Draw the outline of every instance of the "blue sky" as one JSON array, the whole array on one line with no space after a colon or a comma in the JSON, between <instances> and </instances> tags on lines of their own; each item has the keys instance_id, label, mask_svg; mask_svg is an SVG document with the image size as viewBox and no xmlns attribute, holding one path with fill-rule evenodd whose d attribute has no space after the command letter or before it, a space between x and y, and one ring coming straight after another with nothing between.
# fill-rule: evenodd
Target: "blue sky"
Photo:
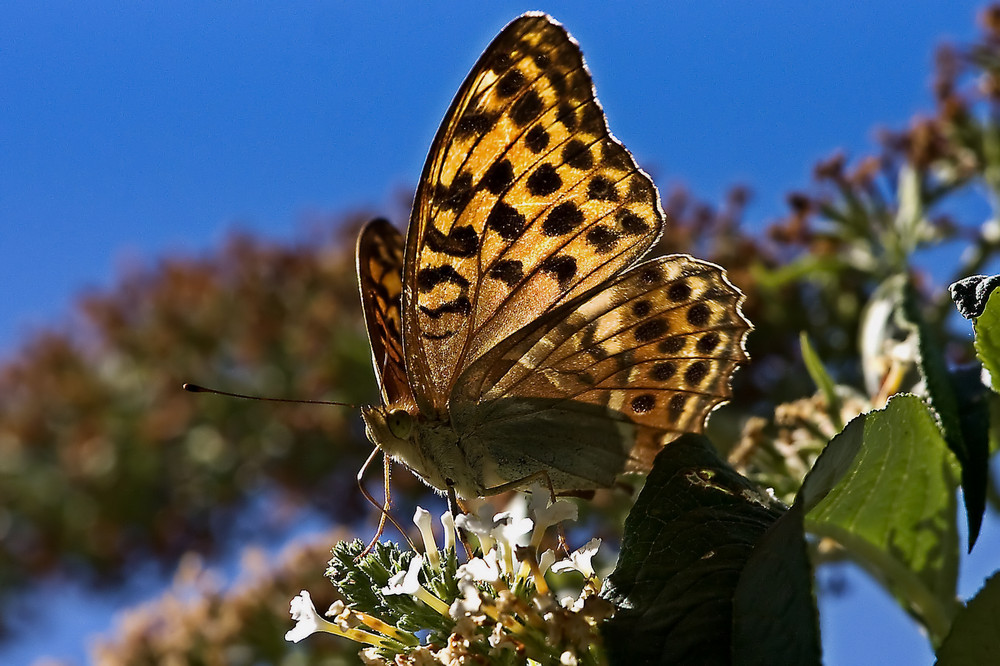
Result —
<instances>
[{"instance_id":1,"label":"blue sky","mask_svg":"<svg viewBox=\"0 0 1000 666\"><path fill-rule=\"evenodd\" d=\"M213 247L234 225L289 238L305 218L367 205L390 210L395 196L415 185L431 139L455 90L484 46L504 24L534 4L420 2L404 6L317 2L282 4L281 10L250 3L175 2L157 13L149 3L18 3L6 7L0 31L0 276L6 297L0 301L0 354L31 330L59 318L80 289L109 284L122 266L177 249L195 251ZM714 201L734 182L750 183L757 194L749 218L764 221L783 212L783 194L807 183L812 162L839 147L856 156L871 148L875 124L900 126L917 110L929 108L928 82L933 48L943 37L971 38L973 2L861 3L709 3L551 3L541 7L566 24L583 46L613 130L664 186L683 182L701 196Z\"/></svg>"},{"instance_id":2,"label":"blue sky","mask_svg":"<svg viewBox=\"0 0 1000 666\"><path fill-rule=\"evenodd\" d=\"M82 290L109 285L124 266L152 260L167 251L208 252L235 226L279 238L292 238L306 220L362 207L395 212L399 193L412 189L444 110L479 53L502 26L525 10L543 9L564 23L582 46L613 131L664 187L681 183L714 202L734 183L746 183L756 193L747 218L757 224L783 214L785 193L808 185L813 162L839 148L856 157L873 149L876 126L902 127L916 111L931 109L929 85L934 47L944 40L969 41L974 35L975 2L884 1L847 3L708 2L628 3L550 2L545 4L430 2L403 4L175 2L155 8L150 3L21 2L6 6L0 28L0 286L0 354L9 355L32 329L67 320L70 302ZM828 663L930 663L932 657L910 621L891 603L859 587L848 599L825 602ZM69 626L62 642L78 658L85 642Z\"/></svg>"}]
</instances>

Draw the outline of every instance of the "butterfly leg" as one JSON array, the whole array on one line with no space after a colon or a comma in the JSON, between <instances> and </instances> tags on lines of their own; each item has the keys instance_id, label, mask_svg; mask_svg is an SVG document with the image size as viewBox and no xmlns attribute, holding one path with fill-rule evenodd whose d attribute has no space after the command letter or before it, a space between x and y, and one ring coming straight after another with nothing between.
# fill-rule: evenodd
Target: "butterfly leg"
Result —
<instances>
[{"instance_id":1,"label":"butterfly leg","mask_svg":"<svg viewBox=\"0 0 1000 666\"><path fill-rule=\"evenodd\" d=\"M460 504L452 481L446 479L449 510L453 517L456 516L468 513ZM460 541L465 549L467 559L471 559L474 551L468 539L467 535L463 529L457 528L457 533Z\"/></svg>"},{"instance_id":2,"label":"butterfly leg","mask_svg":"<svg viewBox=\"0 0 1000 666\"><path fill-rule=\"evenodd\" d=\"M376 446L357 474L357 482L363 496L380 511L380 519L376 532L369 543L356 559L360 559L369 553L383 533L387 519L396 527L413 550L416 548L403 529L392 516L389 511L391 507L390 481L390 457L383 455L384 503L379 503L367 490L364 485L364 476L377 455L383 452Z\"/></svg>"}]
</instances>

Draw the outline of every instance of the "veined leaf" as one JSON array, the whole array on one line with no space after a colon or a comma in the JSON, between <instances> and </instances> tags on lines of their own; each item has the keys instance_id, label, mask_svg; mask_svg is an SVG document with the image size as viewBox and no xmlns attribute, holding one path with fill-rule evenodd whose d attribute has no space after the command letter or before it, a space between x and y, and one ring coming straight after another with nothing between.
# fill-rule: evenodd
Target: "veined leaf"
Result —
<instances>
[{"instance_id":1,"label":"veined leaf","mask_svg":"<svg viewBox=\"0 0 1000 666\"><path fill-rule=\"evenodd\" d=\"M917 395L897 395L884 408L855 418L828 446L804 484L799 498L808 509L806 528L810 533L835 539L876 577L884 581L903 606L919 617L936 643L942 640L958 607L955 600L958 559L958 536L955 521L958 465L929 409ZM843 472L843 477L829 493L823 490ZM815 474L825 480L820 484L811 479Z\"/></svg>"},{"instance_id":2,"label":"veined leaf","mask_svg":"<svg viewBox=\"0 0 1000 666\"><path fill-rule=\"evenodd\" d=\"M804 664L819 663L818 633L800 515L786 522L781 507L719 459L709 441L701 435L683 435L661 451L626 523L619 562L601 594L619 607L614 617L605 624L603 631L610 661L617 664L789 663ZM774 581L781 580L781 594L776 593Z\"/></svg>"}]
</instances>

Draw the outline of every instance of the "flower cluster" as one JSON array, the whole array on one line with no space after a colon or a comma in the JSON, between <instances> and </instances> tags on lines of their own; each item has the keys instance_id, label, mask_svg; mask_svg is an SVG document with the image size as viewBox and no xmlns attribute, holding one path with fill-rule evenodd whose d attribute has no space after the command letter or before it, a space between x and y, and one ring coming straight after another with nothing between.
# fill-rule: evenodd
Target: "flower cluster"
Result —
<instances>
[{"instance_id":1,"label":"flower cluster","mask_svg":"<svg viewBox=\"0 0 1000 666\"><path fill-rule=\"evenodd\" d=\"M487 504L479 514L440 517L444 532L443 548L437 548L430 513L418 507L414 520L421 534L425 553L402 552L393 544L379 543L371 553L355 561L363 548L359 541L337 544L328 574L349 603L336 602L326 614L332 621L320 617L305 590L292 601L291 613L297 624L285 637L295 643L316 632L336 634L369 646L360 653L366 664L455 664L478 663L522 664L531 662L569 664L605 664L598 625L614 611L612 605L598 596L600 581L591 562L601 540L595 539L570 554L566 548L542 549L547 530L559 523L576 518L576 505L564 500L539 506L529 499L520 517L516 511L494 514ZM566 585L569 571L583 576L583 587L573 587L573 595L554 591L555 584ZM458 542L476 541L475 555L458 565ZM545 492L533 492L531 498L545 497Z\"/></svg>"}]
</instances>

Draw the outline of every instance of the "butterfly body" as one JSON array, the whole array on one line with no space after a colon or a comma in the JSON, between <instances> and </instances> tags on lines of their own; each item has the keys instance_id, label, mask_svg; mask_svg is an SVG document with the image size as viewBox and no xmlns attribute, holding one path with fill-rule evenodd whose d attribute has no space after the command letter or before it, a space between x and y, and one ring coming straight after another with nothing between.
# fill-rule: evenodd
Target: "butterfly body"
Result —
<instances>
[{"instance_id":1,"label":"butterfly body","mask_svg":"<svg viewBox=\"0 0 1000 666\"><path fill-rule=\"evenodd\" d=\"M458 93L434 141L417 192L406 240L388 221L374 220L360 232L357 254L361 295L384 404L363 409L370 440L441 492L453 488L461 497L478 497L542 473L557 491L609 487L621 471L644 468L665 442L683 432L700 430L709 412L729 395L728 377L746 357L742 344L750 326L738 309L743 297L718 266L680 254L636 263L660 236L664 218L655 186L609 131L578 46L563 28L545 15L527 14L508 25L485 51Z\"/></svg>"}]
</instances>

